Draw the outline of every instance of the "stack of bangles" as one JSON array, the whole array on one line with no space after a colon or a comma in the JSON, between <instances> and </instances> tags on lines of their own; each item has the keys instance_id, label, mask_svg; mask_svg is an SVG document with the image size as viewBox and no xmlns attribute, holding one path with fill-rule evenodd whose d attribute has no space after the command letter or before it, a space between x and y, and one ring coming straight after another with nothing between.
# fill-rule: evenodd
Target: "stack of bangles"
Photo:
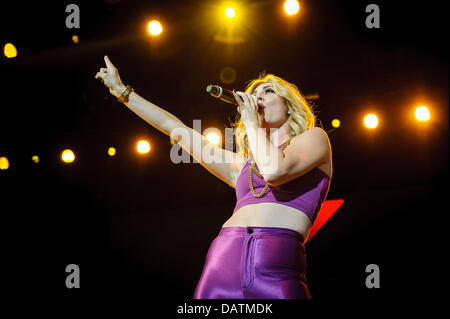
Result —
<instances>
[{"instance_id":1,"label":"stack of bangles","mask_svg":"<svg viewBox=\"0 0 450 319\"><path fill-rule=\"evenodd\" d=\"M118 98L119 101L123 103L127 103L129 99L129 96L131 92L134 92L134 90L131 86L127 85L126 88L126 89Z\"/></svg>"}]
</instances>

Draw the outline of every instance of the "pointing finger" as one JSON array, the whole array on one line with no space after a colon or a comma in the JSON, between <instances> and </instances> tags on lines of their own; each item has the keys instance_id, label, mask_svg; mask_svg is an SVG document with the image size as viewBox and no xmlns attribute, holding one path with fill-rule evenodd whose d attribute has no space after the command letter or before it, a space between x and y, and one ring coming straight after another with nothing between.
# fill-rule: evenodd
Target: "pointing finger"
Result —
<instances>
[{"instance_id":1,"label":"pointing finger","mask_svg":"<svg viewBox=\"0 0 450 319\"><path fill-rule=\"evenodd\" d=\"M114 66L106 55L105 54L104 59L106 64L108 68L114 68Z\"/></svg>"}]
</instances>

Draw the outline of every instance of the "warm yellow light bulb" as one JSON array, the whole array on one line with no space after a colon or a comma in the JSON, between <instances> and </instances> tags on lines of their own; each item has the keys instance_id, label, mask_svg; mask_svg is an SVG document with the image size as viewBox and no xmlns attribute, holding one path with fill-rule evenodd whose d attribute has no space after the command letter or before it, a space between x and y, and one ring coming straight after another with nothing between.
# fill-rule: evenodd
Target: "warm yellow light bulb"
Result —
<instances>
[{"instance_id":1,"label":"warm yellow light bulb","mask_svg":"<svg viewBox=\"0 0 450 319\"><path fill-rule=\"evenodd\" d=\"M293 15L297 13L298 13L300 7L298 1L294 0L286 0L284 4L284 9L287 15Z\"/></svg>"},{"instance_id":2,"label":"warm yellow light bulb","mask_svg":"<svg viewBox=\"0 0 450 319\"><path fill-rule=\"evenodd\" d=\"M62 152L61 157L62 161L66 163L71 163L75 160L75 156L71 149L67 149Z\"/></svg>"},{"instance_id":3,"label":"warm yellow light bulb","mask_svg":"<svg viewBox=\"0 0 450 319\"><path fill-rule=\"evenodd\" d=\"M416 108L415 112L415 116L418 121L426 121L430 119L430 114L428 108L425 106L421 106L417 108Z\"/></svg>"},{"instance_id":4,"label":"warm yellow light bulb","mask_svg":"<svg viewBox=\"0 0 450 319\"><path fill-rule=\"evenodd\" d=\"M17 50L15 46L11 43L6 43L4 47L4 55L8 58L13 58L17 56Z\"/></svg>"},{"instance_id":5,"label":"warm yellow light bulb","mask_svg":"<svg viewBox=\"0 0 450 319\"><path fill-rule=\"evenodd\" d=\"M226 8L225 11L225 15L229 18L234 18L235 16L235 10L232 8Z\"/></svg>"},{"instance_id":6,"label":"warm yellow light bulb","mask_svg":"<svg viewBox=\"0 0 450 319\"><path fill-rule=\"evenodd\" d=\"M142 140L137 143L137 151L142 154L145 154L149 152L150 150L150 145L147 141L143 140Z\"/></svg>"},{"instance_id":7,"label":"warm yellow light bulb","mask_svg":"<svg viewBox=\"0 0 450 319\"><path fill-rule=\"evenodd\" d=\"M108 150L108 155L110 156L114 156L116 153L116 149L113 147L109 147Z\"/></svg>"},{"instance_id":8,"label":"warm yellow light bulb","mask_svg":"<svg viewBox=\"0 0 450 319\"><path fill-rule=\"evenodd\" d=\"M214 132L211 132L206 135L206 139L210 142L215 145L218 145L220 141L220 138L218 134Z\"/></svg>"},{"instance_id":9,"label":"warm yellow light bulb","mask_svg":"<svg viewBox=\"0 0 450 319\"><path fill-rule=\"evenodd\" d=\"M332 126L336 128L340 126L340 120L336 119L333 119L332 122Z\"/></svg>"},{"instance_id":10,"label":"warm yellow light bulb","mask_svg":"<svg viewBox=\"0 0 450 319\"><path fill-rule=\"evenodd\" d=\"M159 21L153 20L148 24L148 31L151 35L155 36L161 34L163 30L162 26Z\"/></svg>"},{"instance_id":11,"label":"warm yellow light bulb","mask_svg":"<svg viewBox=\"0 0 450 319\"><path fill-rule=\"evenodd\" d=\"M364 119L364 123L367 128L371 128L372 129L377 127L378 123L378 117L374 114L368 114Z\"/></svg>"},{"instance_id":12,"label":"warm yellow light bulb","mask_svg":"<svg viewBox=\"0 0 450 319\"><path fill-rule=\"evenodd\" d=\"M5 157L0 157L0 170L5 170L9 168L9 162L7 158Z\"/></svg>"}]
</instances>

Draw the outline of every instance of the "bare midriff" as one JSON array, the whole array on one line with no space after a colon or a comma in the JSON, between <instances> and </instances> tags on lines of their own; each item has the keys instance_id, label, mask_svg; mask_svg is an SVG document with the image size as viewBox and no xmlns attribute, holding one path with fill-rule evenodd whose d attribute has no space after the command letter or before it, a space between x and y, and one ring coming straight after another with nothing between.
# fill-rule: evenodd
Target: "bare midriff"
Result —
<instances>
[{"instance_id":1,"label":"bare midriff","mask_svg":"<svg viewBox=\"0 0 450 319\"><path fill-rule=\"evenodd\" d=\"M307 215L299 210L292 207L276 203L265 202L265 203L250 204L240 208L224 223L222 227L273 227L289 229L298 232L306 240L310 231L312 224Z\"/></svg>"},{"instance_id":2,"label":"bare midriff","mask_svg":"<svg viewBox=\"0 0 450 319\"><path fill-rule=\"evenodd\" d=\"M265 202L261 203L246 205L240 208L224 223L222 227L273 227L289 229L297 232L302 235L303 239L306 240L311 229L312 223L308 216L303 212L295 208L277 203ZM331 160L318 166L327 176L331 176L332 170ZM245 162L240 169L245 165Z\"/></svg>"}]
</instances>

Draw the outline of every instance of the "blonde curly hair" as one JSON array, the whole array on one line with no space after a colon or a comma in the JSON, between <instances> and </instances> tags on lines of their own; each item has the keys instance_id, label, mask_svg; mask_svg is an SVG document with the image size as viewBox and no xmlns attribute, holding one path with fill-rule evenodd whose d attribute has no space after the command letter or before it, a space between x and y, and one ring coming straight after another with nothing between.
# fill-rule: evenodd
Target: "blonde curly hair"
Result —
<instances>
[{"instance_id":1,"label":"blonde curly hair","mask_svg":"<svg viewBox=\"0 0 450 319\"><path fill-rule=\"evenodd\" d=\"M290 113L288 121L291 137L296 136L313 127L315 127L316 117L313 111L313 106L308 104L308 103L296 85L288 82L281 78L272 74L266 74L263 71L256 79L250 80L244 92L252 94L255 89L261 84L265 83L269 83L273 86L274 92L283 99L287 106ZM239 113L236 120L236 121L230 125L236 129L235 135L235 139L239 154L248 157L248 146L247 135Z\"/></svg>"}]
</instances>

